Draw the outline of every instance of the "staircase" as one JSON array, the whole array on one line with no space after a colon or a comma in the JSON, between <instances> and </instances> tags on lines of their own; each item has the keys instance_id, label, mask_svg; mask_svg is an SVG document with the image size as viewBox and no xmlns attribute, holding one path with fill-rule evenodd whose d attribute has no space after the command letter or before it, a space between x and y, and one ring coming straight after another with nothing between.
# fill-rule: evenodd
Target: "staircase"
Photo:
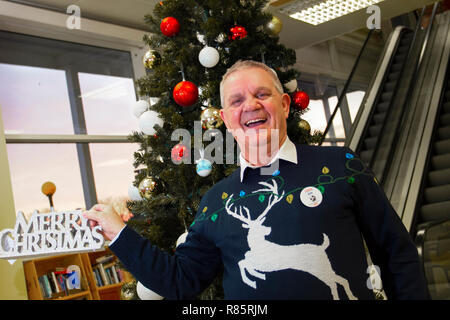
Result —
<instances>
[{"instance_id":1,"label":"staircase","mask_svg":"<svg viewBox=\"0 0 450 320\"><path fill-rule=\"evenodd\" d=\"M413 37L413 31L405 31L401 39L389 68L377 100L376 106L374 108L374 113L371 118L370 123L364 137L364 141L359 152L362 161L369 166L375 150L387 116L390 107L395 96L394 93L397 89L397 85L400 80L403 67L406 61L407 56Z\"/></svg>"},{"instance_id":2,"label":"staircase","mask_svg":"<svg viewBox=\"0 0 450 320\"><path fill-rule=\"evenodd\" d=\"M420 209L421 222L428 222L446 219L450 219L450 81L448 78L443 99L440 113L435 134L433 146L430 151L431 152L427 180L425 183L422 205Z\"/></svg>"}]
</instances>

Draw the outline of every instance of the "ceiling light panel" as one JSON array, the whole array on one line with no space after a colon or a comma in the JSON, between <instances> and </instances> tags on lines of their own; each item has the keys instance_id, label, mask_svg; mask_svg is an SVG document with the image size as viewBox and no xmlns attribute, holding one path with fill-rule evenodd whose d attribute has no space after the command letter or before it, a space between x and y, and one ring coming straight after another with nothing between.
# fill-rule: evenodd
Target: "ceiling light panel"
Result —
<instances>
[{"instance_id":1,"label":"ceiling light panel","mask_svg":"<svg viewBox=\"0 0 450 320\"><path fill-rule=\"evenodd\" d=\"M385 0L297 0L279 9L280 12L293 18L313 25L317 25L365 8L383 1Z\"/></svg>"}]
</instances>

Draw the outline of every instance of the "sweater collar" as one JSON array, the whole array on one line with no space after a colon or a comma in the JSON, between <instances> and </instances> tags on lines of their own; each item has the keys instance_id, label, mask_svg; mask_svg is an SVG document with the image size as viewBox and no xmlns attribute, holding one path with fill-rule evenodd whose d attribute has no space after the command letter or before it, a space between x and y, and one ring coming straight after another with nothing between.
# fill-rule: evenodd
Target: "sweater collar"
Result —
<instances>
[{"instance_id":1,"label":"sweater collar","mask_svg":"<svg viewBox=\"0 0 450 320\"><path fill-rule=\"evenodd\" d=\"M295 144L287 137L285 141L278 151L275 156L269 164L269 165L273 163L277 160L281 159L297 164L298 162L297 156L297 152ZM248 168L258 168L261 166L254 166L249 163L243 158L242 153L240 153L240 180L242 183L244 176L245 170Z\"/></svg>"}]
</instances>

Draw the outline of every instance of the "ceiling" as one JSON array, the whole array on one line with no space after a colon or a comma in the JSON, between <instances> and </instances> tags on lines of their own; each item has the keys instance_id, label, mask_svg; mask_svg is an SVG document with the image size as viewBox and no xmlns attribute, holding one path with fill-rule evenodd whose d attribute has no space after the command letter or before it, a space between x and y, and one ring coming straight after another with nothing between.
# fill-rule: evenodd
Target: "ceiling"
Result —
<instances>
[{"instance_id":1,"label":"ceiling","mask_svg":"<svg viewBox=\"0 0 450 320\"><path fill-rule=\"evenodd\" d=\"M87 18L142 30L147 30L144 20L145 13L151 13L154 7L160 0L9 0L12 2L29 5L60 12L66 12L68 6L73 4L81 7L81 16ZM296 49L305 47L358 30L362 28L366 28L366 21L370 15L363 10L344 16L320 25L314 26L291 18L278 12L280 3L285 4L293 1L291 0L271 0L267 10L281 19L283 23L283 29L279 35L281 43L290 48ZM386 0L378 4L382 20L386 20L435 2L437 0Z\"/></svg>"}]
</instances>

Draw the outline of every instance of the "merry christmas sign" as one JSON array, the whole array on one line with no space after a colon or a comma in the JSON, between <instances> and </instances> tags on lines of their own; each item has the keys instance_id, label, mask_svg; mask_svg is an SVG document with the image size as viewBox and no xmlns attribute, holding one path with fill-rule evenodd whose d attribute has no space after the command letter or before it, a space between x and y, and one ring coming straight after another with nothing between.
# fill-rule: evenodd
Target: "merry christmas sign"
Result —
<instances>
[{"instance_id":1,"label":"merry christmas sign","mask_svg":"<svg viewBox=\"0 0 450 320\"><path fill-rule=\"evenodd\" d=\"M100 226L90 228L88 225L88 220L83 217L81 210L71 211L43 213L34 212L28 222L25 218L22 212L18 212L14 229L5 229L0 232L0 258L7 259L28 258L33 257L98 250L103 247L104 241Z\"/></svg>"}]
</instances>

